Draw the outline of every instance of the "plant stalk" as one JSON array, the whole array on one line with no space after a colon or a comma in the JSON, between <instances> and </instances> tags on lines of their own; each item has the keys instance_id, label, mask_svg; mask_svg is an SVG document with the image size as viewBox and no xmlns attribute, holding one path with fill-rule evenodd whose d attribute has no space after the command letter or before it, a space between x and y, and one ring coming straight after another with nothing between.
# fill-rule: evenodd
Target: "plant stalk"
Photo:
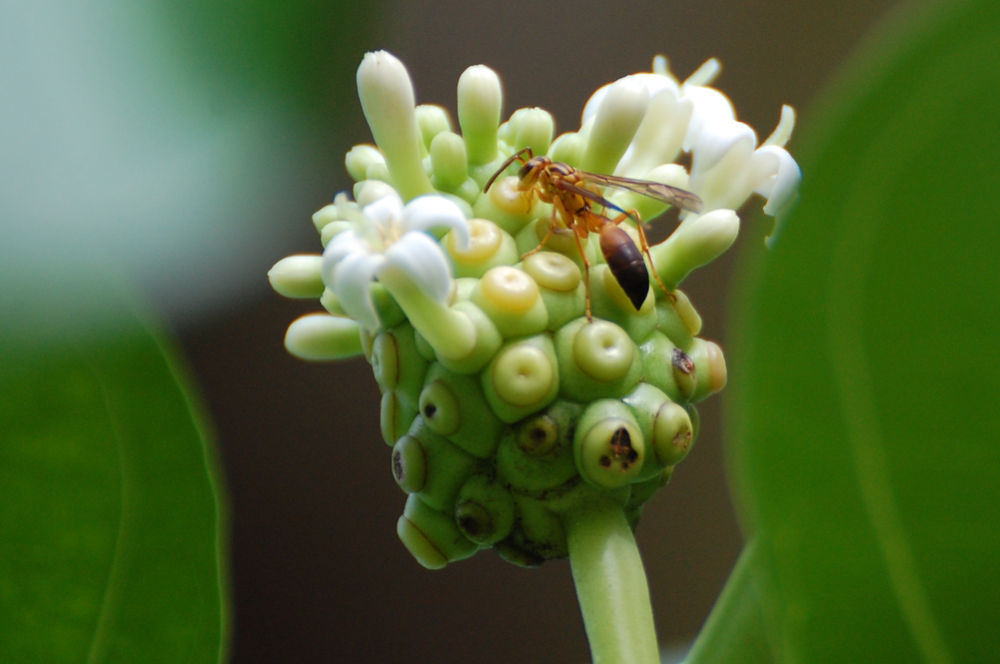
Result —
<instances>
[{"instance_id":1,"label":"plant stalk","mask_svg":"<svg viewBox=\"0 0 1000 664\"><path fill-rule=\"evenodd\" d=\"M660 658L646 576L634 537L621 506L610 501L601 501L582 506L563 516L563 523L567 537L571 568L594 664L659 664Z\"/></svg>"}]
</instances>

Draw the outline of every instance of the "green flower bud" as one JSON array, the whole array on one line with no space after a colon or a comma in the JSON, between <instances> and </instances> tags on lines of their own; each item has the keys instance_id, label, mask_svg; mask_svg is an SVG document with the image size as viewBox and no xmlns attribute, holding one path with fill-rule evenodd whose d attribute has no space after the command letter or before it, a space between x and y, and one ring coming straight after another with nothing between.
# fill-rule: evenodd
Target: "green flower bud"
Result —
<instances>
[{"instance_id":1,"label":"green flower bud","mask_svg":"<svg viewBox=\"0 0 1000 664\"><path fill-rule=\"evenodd\" d=\"M568 399L585 402L601 397L615 397L632 389L641 380L641 364L636 346L622 328L608 321L597 319L590 323L582 317L562 327L556 334L556 351L559 361L561 394Z\"/></svg>"},{"instance_id":2,"label":"green flower bud","mask_svg":"<svg viewBox=\"0 0 1000 664\"><path fill-rule=\"evenodd\" d=\"M321 276L322 256L313 254L300 254L286 257L278 261L269 271L267 275L272 288L281 295L291 298L318 298L324 293L324 287Z\"/></svg>"},{"instance_id":3,"label":"green flower bud","mask_svg":"<svg viewBox=\"0 0 1000 664\"><path fill-rule=\"evenodd\" d=\"M508 536L514 524L515 512L513 496L503 486L483 475L474 475L461 487L455 506L455 519L459 528L468 539L481 546L489 546Z\"/></svg>"},{"instance_id":4,"label":"green flower bud","mask_svg":"<svg viewBox=\"0 0 1000 664\"><path fill-rule=\"evenodd\" d=\"M327 314L314 313L305 315L293 321L286 332L284 343L289 353L304 360L321 361L343 359L356 356L362 353L360 334L360 327L353 319L335 317Z\"/></svg>"},{"instance_id":5,"label":"green flower bud","mask_svg":"<svg viewBox=\"0 0 1000 664\"><path fill-rule=\"evenodd\" d=\"M578 316L584 307L585 292L580 269L573 261L561 254L549 251L542 251L531 255L524 259L521 268L534 279L539 288L540 295L548 315L548 329L554 331Z\"/></svg>"},{"instance_id":6,"label":"green flower bud","mask_svg":"<svg viewBox=\"0 0 1000 664\"><path fill-rule=\"evenodd\" d=\"M476 457L486 459L493 455L498 445L503 425L489 407L477 376L449 372L439 365L435 365L428 374L427 381L419 397L419 412L427 427L436 433L446 437L450 442Z\"/></svg>"},{"instance_id":7,"label":"green flower bud","mask_svg":"<svg viewBox=\"0 0 1000 664\"><path fill-rule=\"evenodd\" d=\"M433 104L422 104L415 107L415 114L424 148L430 150L433 141L439 134L451 131L451 124L448 113L443 107Z\"/></svg>"},{"instance_id":8,"label":"green flower bud","mask_svg":"<svg viewBox=\"0 0 1000 664\"><path fill-rule=\"evenodd\" d=\"M733 210L718 209L699 216L690 216L663 242L650 248L654 264L661 279L668 288L676 287L691 271L715 259L731 246L739 232L739 219Z\"/></svg>"},{"instance_id":9,"label":"green flower bud","mask_svg":"<svg viewBox=\"0 0 1000 664\"><path fill-rule=\"evenodd\" d=\"M501 440L496 453L496 466L499 477L519 493L530 493L538 496L577 478L577 472L573 454L572 438L576 418L582 409L579 405L564 401L556 401L545 410L517 423Z\"/></svg>"},{"instance_id":10,"label":"green flower bud","mask_svg":"<svg viewBox=\"0 0 1000 664\"><path fill-rule=\"evenodd\" d=\"M352 179L358 182L370 179L384 179L388 172L388 168L384 156L375 146L368 144L360 144L350 148L345 157L345 166Z\"/></svg>"},{"instance_id":11,"label":"green flower bud","mask_svg":"<svg viewBox=\"0 0 1000 664\"><path fill-rule=\"evenodd\" d=\"M478 547L462 534L450 513L443 513L428 506L415 494L408 498L404 512L397 522L397 534L406 548L421 565L429 569L441 569L449 562L468 558L477 551Z\"/></svg>"},{"instance_id":12,"label":"green flower bud","mask_svg":"<svg viewBox=\"0 0 1000 664\"><path fill-rule=\"evenodd\" d=\"M548 323L548 315L541 297L538 286L529 274L514 267L506 266L499 266L491 269L483 275L469 297L489 317L503 336L507 338L529 335L544 330Z\"/></svg>"},{"instance_id":13,"label":"green flower bud","mask_svg":"<svg viewBox=\"0 0 1000 664\"><path fill-rule=\"evenodd\" d=\"M320 232L320 237L321 243L324 247L338 234L350 228L352 222L344 220L336 220L325 224Z\"/></svg>"},{"instance_id":14,"label":"green flower bud","mask_svg":"<svg viewBox=\"0 0 1000 664\"><path fill-rule=\"evenodd\" d=\"M469 245L464 248L460 247L454 233L450 233L443 239L443 244L453 263L456 277L480 277L493 267L500 265L509 265L516 262L518 255L513 238L492 222L484 219L469 219Z\"/></svg>"},{"instance_id":15,"label":"green flower bud","mask_svg":"<svg viewBox=\"0 0 1000 664\"><path fill-rule=\"evenodd\" d=\"M480 165L494 160L497 155L497 134L502 104L502 90L499 78L493 70L483 65L476 65L466 69L458 80L457 105L459 122L468 152L470 165Z\"/></svg>"},{"instance_id":16,"label":"green flower bud","mask_svg":"<svg viewBox=\"0 0 1000 664\"><path fill-rule=\"evenodd\" d=\"M467 158L465 144L461 137L451 131L443 131L434 137L430 145L430 159L432 175L431 180L437 190L453 192L468 180L467 165Z\"/></svg>"},{"instance_id":17,"label":"green flower bud","mask_svg":"<svg viewBox=\"0 0 1000 664\"><path fill-rule=\"evenodd\" d=\"M538 335L507 344L499 350L483 375L483 388L487 401L500 419L505 422L513 422L545 407L555 398L559 390L559 372L552 341L547 335Z\"/></svg>"},{"instance_id":18,"label":"green flower bud","mask_svg":"<svg viewBox=\"0 0 1000 664\"><path fill-rule=\"evenodd\" d=\"M579 471L585 480L598 487L609 488L621 487L634 481L641 472L645 456L645 441L634 417L628 408L620 401L603 398L588 405L580 419L574 438L574 457Z\"/></svg>"},{"instance_id":19,"label":"green flower bud","mask_svg":"<svg viewBox=\"0 0 1000 664\"><path fill-rule=\"evenodd\" d=\"M319 301L322 307L329 313L337 317L346 318L348 317L346 313L341 306L339 300L334 292L325 288L323 293L320 297Z\"/></svg>"},{"instance_id":20,"label":"green flower bud","mask_svg":"<svg viewBox=\"0 0 1000 664\"><path fill-rule=\"evenodd\" d=\"M366 54L357 72L358 91L363 111L377 145L385 158L392 182L404 200L433 191L432 186L423 168L421 138L416 119L413 87L406 67L396 58L383 50Z\"/></svg>"},{"instance_id":21,"label":"green flower bud","mask_svg":"<svg viewBox=\"0 0 1000 664\"><path fill-rule=\"evenodd\" d=\"M700 316L694 309L685 293L680 290L671 291L674 295L673 302L666 298L657 302L656 308L658 329L669 337L676 346L688 349L693 341L693 336L700 332L702 322Z\"/></svg>"},{"instance_id":22,"label":"green flower bud","mask_svg":"<svg viewBox=\"0 0 1000 664\"><path fill-rule=\"evenodd\" d=\"M567 132L557 137L550 147L548 154L555 161L576 165L581 163L587 143L587 139L579 133L575 132Z\"/></svg>"},{"instance_id":23,"label":"green flower bud","mask_svg":"<svg viewBox=\"0 0 1000 664\"><path fill-rule=\"evenodd\" d=\"M535 155L546 154L552 142L555 124L554 119L548 111L537 107L533 108L522 108L515 111L507 122L499 128L500 138L509 145L515 146L519 148L530 147Z\"/></svg>"},{"instance_id":24,"label":"green flower bud","mask_svg":"<svg viewBox=\"0 0 1000 664\"><path fill-rule=\"evenodd\" d=\"M323 207L312 215L312 221L317 231L321 231L330 223L340 220L341 218L337 205L331 203Z\"/></svg>"},{"instance_id":25,"label":"green flower bud","mask_svg":"<svg viewBox=\"0 0 1000 664\"><path fill-rule=\"evenodd\" d=\"M613 173L619 161L631 142L642 120L648 105L648 93L644 87L628 79L621 79L609 87L590 125L583 130L588 134L587 145L579 166L585 170L600 173Z\"/></svg>"}]
</instances>

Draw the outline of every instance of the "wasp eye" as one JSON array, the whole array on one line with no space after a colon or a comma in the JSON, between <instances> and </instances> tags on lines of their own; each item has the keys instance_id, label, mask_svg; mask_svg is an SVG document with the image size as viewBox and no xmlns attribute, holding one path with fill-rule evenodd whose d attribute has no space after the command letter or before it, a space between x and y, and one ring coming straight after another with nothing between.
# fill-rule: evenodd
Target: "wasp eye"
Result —
<instances>
[{"instance_id":1,"label":"wasp eye","mask_svg":"<svg viewBox=\"0 0 1000 664\"><path fill-rule=\"evenodd\" d=\"M525 179L534 167L532 160L523 165L519 171L518 175L519 179Z\"/></svg>"}]
</instances>

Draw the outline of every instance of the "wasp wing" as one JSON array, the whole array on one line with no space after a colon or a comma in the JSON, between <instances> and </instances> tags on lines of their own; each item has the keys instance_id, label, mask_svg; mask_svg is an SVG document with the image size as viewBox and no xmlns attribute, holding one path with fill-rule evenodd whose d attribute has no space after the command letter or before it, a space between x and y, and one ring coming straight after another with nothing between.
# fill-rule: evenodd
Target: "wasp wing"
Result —
<instances>
[{"instance_id":1,"label":"wasp wing","mask_svg":"<svg viewBox=\"0 0 1000 664\"><path fill-rule=\"evenodd\" d=\"M702 200L696 195L683 189L654 181L644 180L579 171L584 180L602 186L623 189L637 193L683 209L695 212L700 212L702 208Z\"/></svg>"},{"instance_id":2,"label":"wasp wing","mask_svg":"<svg viewBox=\"0 0 1000 664\"><path fill-rule=\"evenodd\" d=\"M561 178L553 179L552 183L555 188L575 194L587 200L598 204L607 209L612 209L622 213L633 219L637 223L642 223L640 219L636 216L623 209L605 198L600 194L592 190L571 183Z\"/></svg>"}]
</instances>

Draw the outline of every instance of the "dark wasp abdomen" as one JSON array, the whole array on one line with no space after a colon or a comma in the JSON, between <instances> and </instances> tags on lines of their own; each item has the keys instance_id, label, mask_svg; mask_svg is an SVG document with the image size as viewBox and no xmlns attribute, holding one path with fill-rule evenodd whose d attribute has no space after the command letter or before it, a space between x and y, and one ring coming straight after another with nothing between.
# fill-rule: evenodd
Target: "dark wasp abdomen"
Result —
<instances>
[{"instance_id":1,"label":"dark wasp abdomen","mask_svg":"<svg viewBox=\"0 0 1000 664\"><path fill-rule=\"evenodd\" d=\"M629 235L617 226L609 225L601 230L600 237L601 250L613 275L637 311L640 308L649 290L649 277L641 252Z\"/></svg>"}]
</instances>

